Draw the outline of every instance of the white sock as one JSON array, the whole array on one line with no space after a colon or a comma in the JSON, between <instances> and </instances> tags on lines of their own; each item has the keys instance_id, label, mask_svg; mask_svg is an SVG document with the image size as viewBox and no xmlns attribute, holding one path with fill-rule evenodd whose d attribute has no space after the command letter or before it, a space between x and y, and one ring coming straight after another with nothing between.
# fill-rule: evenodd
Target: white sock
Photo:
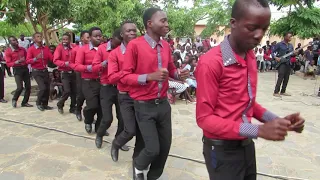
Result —
<instances>
[{"instance_id":1,"label":"white sock","mask_svg":"<svg viewBox=\"0 0 320 180\"><path fill-rule=\"evenodd\" d=\"M135 167L135 172L136 174L140 174L144 172L140 170L139 170L136 168Z\"/></svg>"}]
</instances>

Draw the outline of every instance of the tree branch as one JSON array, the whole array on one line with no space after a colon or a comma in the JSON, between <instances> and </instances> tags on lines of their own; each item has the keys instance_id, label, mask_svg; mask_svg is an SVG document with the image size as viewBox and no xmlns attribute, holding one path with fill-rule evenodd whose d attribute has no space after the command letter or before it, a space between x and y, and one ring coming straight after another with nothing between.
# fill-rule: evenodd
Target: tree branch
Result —
<instances>
[{"instance_id":1,"label":"tree branch","mask_svg":"<svg viewBox=\"0 0 320 180\"><path fill-rule=\"evenodd\" d=\"M56 28L54 27L60 24L62 24L62 27L64 27L70 24L71 23L68 23L64 25L63 24L69 21L73 20L73 18L67 18L69 19L65 19L60 22L55 23L55 24L48 28L48 30ZM60 27L59 29L61 29Z\"/></svg>"},{"instance_id":2,"label":"tree branch","mask_svg":"<svg viewBox=\"0 0 320 180\"><path fill-rule=\"evenodd\" d=\"M34 22L32 16L30 12L30 4L27 0L26 5L26 14L27 18L31 23L35 32L39 31L38 30L36 23Z\"/></svg>"}]
</instances>

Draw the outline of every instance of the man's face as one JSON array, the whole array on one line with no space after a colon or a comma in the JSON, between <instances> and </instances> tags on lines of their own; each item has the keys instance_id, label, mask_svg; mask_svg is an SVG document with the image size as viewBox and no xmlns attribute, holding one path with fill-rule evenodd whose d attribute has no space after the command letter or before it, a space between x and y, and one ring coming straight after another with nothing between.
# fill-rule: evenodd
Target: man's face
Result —
<instances>
[{"instance_id":1,"label":"man's face","mask_svg":"<svg viewBox=\"0 0 320 180\"><path fill-rule=\"evenodd\" d=\"M55 50L55 47L50 47L50 50L51 54L54 54Z\"/></svg>"},{"instance_id":2,"label":"man's face","mask_svg":"<svg viewBox=\"0 0 320 180\"><path fill-rule=\"evenodd\" d=\"M136 38L137 36L137 29L135 24L133 23L127 23L123 25L122 33L122 37L125 42L127 43L131 41L131 40Z\"/></svg>"},{"instance_id":3,"label":"man's face","mask_svg":"<svg viewBox=\"0 0 320 180\"><path fill-rule=\"evenodd\" d=\"M288 33L284 38L284 39L286 42L290 42L292 38L292 34L290 33Z\"/></svg>"},{"instance_id":4,"label":"man's face","mask_svg":"<svg viewBox=\"0 0 320 180\"><path fill-rule=\"evenodd\" d=\"M83 34L83 36L81 38L81 42L84 44L89 44L90 40L90 38L89 33L87 33Z\"/></svg>"},{"instance_id":5,"label":"man's face","mask_svg":"<svg viewBox=\"0 0 320 180\"><path fill-rule=\"evenodd\" d=\"M157 11L148 22L148 26L150 27L152 31L161 36L164 37L169 31L168 21L166 13L162 11Z\"/></svg>"},{"instance_id":6,"label":"man's face","mask_svg":"<svg viewBox=\"0 0 320 180\"><path fill-rule=\"evenodd\" d=\"M269 46L270 42L268 41L266 41L266 45Z\"/></svg>"},{"instance_id":7,"label":"man's face","mask_svg":"<svg viewBox=\"0 0 320 180\"><path fill-rule=\"evenodd\" d=\"M249 5L246 11L241 15L243 16L239 19L233 18L230 20L232 32L234 38L236 42L239 47L243 47L241 48L246 51L252 49L258 45L263 37L270 24L271 13L269 8L258 7L255 5Z\"/></svg>"},{"instance_id":8,"label":"man's face","mask_svg":"<svg viewBox=\"0 0 320 180\"><path fill-rule=\"evenodd\" d=\"M100 45L102 37L102 34L100 30L96 30L92 31L92 34L90 38L93 45L96 47Z\"/></svg>"},{"instance_id":9,"label":"man's face","mask_svg":"<svg viewBox=\"0 0 320 180\"><path fill-rule=\"evenodd\" d=\"M18 47L18 42L16 38L11 38L13 37L9 38L9 42L11 46L15 48Z\"/></svg>"},{"instance_id":10,"label":"man's face","mask_svg":"<svg viewBox=\"0 0 320 180\"><path fill-rule=\"evenodd\" d=\"M21 35L20 38L22 40L24 40L25 36L23 35Z\"/></svg>"},{"instance_id":11,"label":"man's face","mask_svg":"<svg viewBox=\"0 0 320 180\"><path fill-rule=\"evenodd\" d=\"M70 38L67 36L63 36L62 38L62 42L63 46L67 47L68 46L70 45Z\"/></svg>"},{"instance_id":12,"label":"man's face","mask_svg":"<svg viewBox=\"0 0 320 180\"><path fill-rule=\"evenodd\" d=\"M43 39L42 40L42 35L40 34L35 34L34 37L34 42L37 43L42 43Z\"/></svg>"}]
</instances>

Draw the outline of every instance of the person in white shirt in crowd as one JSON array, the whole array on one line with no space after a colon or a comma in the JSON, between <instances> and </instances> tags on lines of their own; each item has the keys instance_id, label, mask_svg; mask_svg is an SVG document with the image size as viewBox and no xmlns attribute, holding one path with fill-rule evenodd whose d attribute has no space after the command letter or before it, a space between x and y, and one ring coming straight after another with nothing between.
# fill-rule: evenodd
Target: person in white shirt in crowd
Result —
<instances>
[{"instance_id":1,"label":"person in white shirt in crowd","mask_svg":"<svg viewBox=\"0 0 320 180\"><path fill-rule=\"evenodd\" d=\"M25 48L27 50L28 49L30 44L29 40L25 39L25 38L24 34L21 34L20 37L19 41L18 39L19 46Z\"/></svg>"},{"instance_id":2,"label":"person in white shirt in crowd","mask_svg":"<svg viewBox=\"0 0 320 180\"><path fill-rule=\"evenodd\" d=\"M186 43L183 45L186 47L191 46L191 43L189 38L187 38Z\"/></svg>"},{"instance_id":3,"label":"person in white shirt in crowd","mask_svg":"<svg viewBox=\"0 0 320 180\"><path fill-rule=\"evenodd\" d=\"M264 72L266 68L266 64L264 60L264 55L263 48L260 47L255 55L256 55L257 63L258 65L258 69L260 72Z\"/></svg>"},{"instance_id":4,"label":"person in white shirt in crowd","mask_svg":"<svg viewBox=\"0 0 320 180\"><path fill-rule=\"evenodd\" d=\"M181 46L180 49L180 55L182 60L184 60L186 56L187 52L185 50L185 46Z\"/></svg>"},{"instance_id":5,"label":"person in white shirt in crowd","mask_svg":"<svg viewBox=\"0 0 320 180\"><path fill-rule=\"evenodd\" d=\"M199 35L196 39L196 42L194 43L196 47L197 50L200 46L204 46L203 45L201 41Z\"/></svg>"},{"instance_id":6,"label":"person in white shirt in crowd","mask_svg":"<svg viewBox=\"0 0 320 180\"><path fill-rule=\"evenodd\" d=\"M216 39L211 38L210 41L210 45L212 48L219 45L216 40Z\"/></svg>"}]
</instances>

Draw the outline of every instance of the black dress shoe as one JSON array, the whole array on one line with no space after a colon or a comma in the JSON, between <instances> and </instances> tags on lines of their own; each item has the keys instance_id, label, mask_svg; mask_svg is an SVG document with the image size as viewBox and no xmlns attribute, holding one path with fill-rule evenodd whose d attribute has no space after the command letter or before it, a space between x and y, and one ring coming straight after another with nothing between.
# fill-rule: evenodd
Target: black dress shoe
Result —
<instances>
[{"instance_id":1,"label":"black dress shoe","mask_svg":"<svg viewBox=\"0 0 320 180\"><path fill-rule=\"evenodd\" d=\"M12 100L12 104L13 108L16 108L17 106L17 101L16 100Z\"/></svg>"},{"instance_id":2,"label":"black dress shoe","mask_svg":"<svg viewBox=\"0 0 320 180\"><path fill-rule=\"evenodd\" d=\"M40 111L44 111L45 110L43 106L41 105L37 105L37 107Z\"/></svg>"},{"instance_id":3,"label":"black dress shoe","mask_svg":"<svg viewBox=\"0 0 320 180\"><path fill-rule=\"evenodd\" d=\"M122 146L120 149L123 151L129 151L129 147L126 145Z\"/></svg>"},{"instance_id":4,"label":"black dress shoe","mask_svg":"<svg viewBox=\"0 0 320 180\"><path fill-rule=\"evenodd\" d=\"M25 104L21 104L21 107L33 107L33 105L26 103Z\"/></svg>"},{"instance_id":5,"label":"black dress shoe","mask_svg":"<svg viewBox=\"0 0 320 180\"><path fill-rule=\"evenodd\" d=\"M95 142L96 146L96 147L100 149L102 145L103 137L101 137L97 135L96 138Z\"/></svg>"},{"instance_id":6,"label":"black dress shoe","mask_svg":"<svg viewBox=\"0 0 320 180\"><path fill-rule=\"evenodd\" d=\"M47 105L42 107L46 110L52 110L54 108L52 107L51 107Z\"/></svg>"},{"instance_id":7,"label":"black dress shoe","mask_svg":"<svg viewBox=\"0 0 320 180\"><path fill-rule=\"evenodd\" d=\"M74 114L76 114L76 110L72 108L73 109L69 109L69 113Z\"/></svg>"},{"instance_id":8,"label":"black dress shoe","mask_svg":"<svg viewBox=\"0 0 320 180\"><path fill-rule=\"evenodd\" d=\"M132 162L133 172L133 180L144 180L144 176L143 172L138 174L136 174L135 169L134 162Z\"/></svg>"},{"instance_id":9,"label":"black dress shoe","mask_svg":"<svg viewBox=\"0 0 320 180\"><path fill-rule=\"evenodd\" d=\"M63 108L58 107L58 112L61 114L65 113L64 112Z\"/></svg>"},{"instance_id":10,"label":"black dress shoe","mask_svg":"<svg viewBox=\"0 0 320 180\"><path fill-rule=\"evenodd\" d=\"M85 128L86 132L90 134L92 131L92 125L90 124L85 124Z\"/></svg>"},{"instance_id":11,"label":"black dress shoe","mask_svg":"<svg viewBox=\"0 0 320 180\"><path fill-rule=\"evenodd\" d=\"M112 143L111 152L111 157L114 162L117 162L118 160L119 152L119 148L118 148L113 144L115 143Z\"/></svg>"},{"instance_id":12,"label":"black dress shoe","mask_svg":"<svg viewBox=\"0 0 320 180\"><path fill-rule=\"evenodd\" d=\"M82 121L82 117L81 113L78 113L77 112L76 117L78 120L78 121Z\"/></svg>"},{"instance_id":13,"label":"black dress shoe","mask_svg":"<svg viewBox=\"0 0 320 180\"><path fill-rule=\"evenodd\" d=\"M3 99L0 99L0 103L7 103L7 101Z\"/></svg>"}]
</instances>

